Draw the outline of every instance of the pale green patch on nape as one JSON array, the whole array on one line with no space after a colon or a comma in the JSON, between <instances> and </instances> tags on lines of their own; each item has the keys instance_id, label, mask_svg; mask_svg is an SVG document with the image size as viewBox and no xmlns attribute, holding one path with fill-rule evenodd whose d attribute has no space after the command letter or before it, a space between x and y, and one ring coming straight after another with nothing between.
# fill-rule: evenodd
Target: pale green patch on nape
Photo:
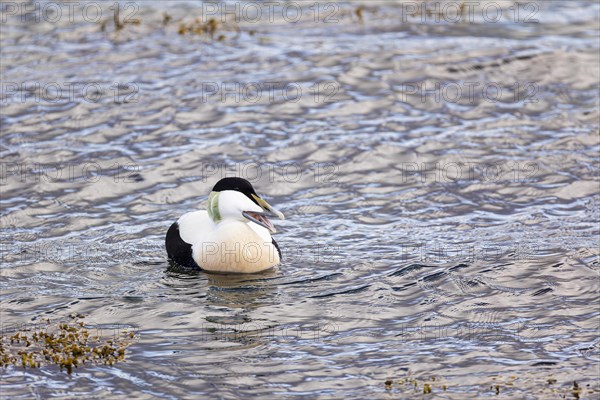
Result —
<instances>
[{"instance_id":1,"label":"pale green patch on nape","mask_svg":"<svg viewBox=\"0 0 600 400\"><path fill-rule=\"evenodd\" d=\"M221 219L218 202L219 198L219 192L212 192L209 194L208 203L208 214L211 219L215 222L219 222Z\"/></svg>"}]
</instances>

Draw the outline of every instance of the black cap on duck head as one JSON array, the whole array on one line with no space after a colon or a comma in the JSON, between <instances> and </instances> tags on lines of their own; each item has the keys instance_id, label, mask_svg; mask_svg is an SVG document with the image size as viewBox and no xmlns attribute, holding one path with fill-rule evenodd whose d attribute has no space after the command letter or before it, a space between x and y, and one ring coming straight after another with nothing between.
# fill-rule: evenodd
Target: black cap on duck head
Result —
<instances>
[{"instance_id":1,"label":"black cap on duck head","mask_svg":"<svg viewBox=\"0 0 600 400\"><path fill-rule=\"evenodd\" d=\"M250 182L242 178L234 177L222 178L213 188L212 191L215 192L219 192L229 190L237 191L242 193L245 195L255 203L260 206L259 202L255 199L260 196L258 196Z\"/></svg>"}]
</instances>

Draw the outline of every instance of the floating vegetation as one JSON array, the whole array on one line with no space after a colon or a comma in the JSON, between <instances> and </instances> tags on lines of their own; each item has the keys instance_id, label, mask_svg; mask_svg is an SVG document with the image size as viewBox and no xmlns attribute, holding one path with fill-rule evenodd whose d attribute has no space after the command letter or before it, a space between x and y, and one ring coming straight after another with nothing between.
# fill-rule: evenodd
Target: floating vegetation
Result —
<instances>
[{"instance_id":1,"label":"floating vegetation","mask_svg":"<svg viewBox=\"0 0 600 400\"><path fill-rule=\"evenodd\" d=\"M177 32L181 35L185 35L187 33L192 34L201 35L205 33L209 34L211 38L214 37L214 33L216 32L218 26L218 22L214 18L210 18L206 23L202 23L200 19L196 18L192 23L184 24L186 23L181 23Z\"/></svg>"},{"instance_id":2,"label":"floating vegetation","mask_svg":"<svg viewBox=\"0 0 600 400\"><path fill-rule=\"evenodd\" d=\"M361 5L362 6L358 6L355 10L355 14L361 24L364 20L364 15L365 7Z\"/></svg>"},{"instance_id":3,"label":"floating vegetation","mask_svg":"<svg viewBox=\"0 0 600 400\"><path fill-rule=\"evenodd\" d=\"M116 33L122 30L128 25L141 25L141 20L136 18L126 17L121 19L120 13L121 9L119 3L115 3L113 17L113 22ZM101 31L105 32L109 20L105 20L101 22L100 27Z\"/></svg>"},{"instance_id":4,"label":"floating vegetation","mask_svg":"<svg viewBox=\"0 0 600 400\"><path fill-rule=\"evenodd\" d=\"M120 31L121 30L128 24L136 25L140 25L142 20L138 19L128 18L123 18L125 19L121 20L120 15L120 7L119 3L115 3L116 6L115 11L113 15L113 19L116 31Z\"/></svg>"},{"instance_id":5,"label":"floating vegetation","mask_svg":"<svg viewBox=\"0 0 600 400\"><path fill-rule=\"evenodd\" d=\"M204 22L199 17L190 22L186 23L181 21L177 32L181 35L191 34L189 35L207 35L213 40L217 31L235 31L238 36L241 32L240 28L236 25L234 25L219 23L215 18L211 18ZM227 37L222 33L216 36L217 41L222 41Z\"/></svg>"},{"instance_id":6,"label":"floating vegetation","mask_svg":"<svg viewBox=\"0 0 600 400\"><path fill-rule=\"evenodd\" d=\"M432 389L430 384L429 383L425 383L423 386L423 394L428 394L432 393Z\"/></svg>"},{"instance_id":7,"label":"floating vegetation","mask_svg":"<svg viewBox=\"0 0 600 400\"><path fill-rule=\"evenodd\" d=\"M163 18L162 23L163 27L167 26L170 22L172 20L172 16L166 12L163 12Z\"/></svg>"},{"instance_id":8,"label":"floating vegetation","mask_svg":"<svg viewBox=\"0 0 600 400\"><path fill-rule=\"evenodd\" d=\"M285 8L264 12L260 10L256 16L247 15L247 11L239 10L237 14L232 14L223 10L219 13L208 13L200 6L196 13L180 15L174 15L163 10L158 17L154 18L149 14L144 22L144 29L137 32L149 32L156 28L162 28L163 32L175 32L183 36L205 36L211 40L222 41L230 37L237 39L244 32L251 36L256 36L258 25L296 23L301 20L307 23L328 24L344 21L351 24L364 24L367 13L375 15L379 7L369 7L362 5L355 7L342 7L336 8L329 4L317 10L307 6L298 11L298 19L290 17ZM142 25L142 20L134 17L139 10L131 4L123 6L116 3L109 8L111 16L102 20L99 24L101 32L108 32L110 27L114 28L114 32L118 33L124 30L129 25ZM239 26L245 26L244 30Z\"/></svg>"},{"instance_id":9,"label":"floating vegetation","mask_svg":"<svg viewBox=\"0 0 600 400\"><path fill-rule=\"evenodd\" d=\"M581 389L576 381L573 381L573 383L572 394L574 398L579 399L580 397L581 391L582 393Z\"/></svg>"},{"instance_id":10,"label":"floating vegetation","mask_svg":"<svg viewBox=\"0 0 600 400\"><path fill-rule=\"evenodd\" d=\"M442 378L433 376L428 379L421 384L417 379L409 376L408 377L402 378L395 381L390 379L385 381L385 388L390 391L396 383L396 388L403 392L412 391L418 392L422 390L422 394L431 394L435 386L434 382L440 382ZM436 386L440 390L446 391L448 387L444 384Z\"/></svg>"},{"instance_id":11,"label":"floating vegetation","mask_svg":"<svg viewBox=\"0 0 600 400\"><path fill-rule=\"evenodd\" d=\"M491 376L491 382L453 384L452 392L476 392L482 395L502 395L514 397L524 393L538 395L546 397L556 397L578 399L600 393L600 388L594 387L590 384L584 386L576 381L565 381L561 386L554 386L560 382L554 378L547 378L526 373L517 376ZM395 391L416 396L420 393L434 396L441 392L449 390L450 386L445 383L446 379L438 376L424 377L416 377L410 375L399 379L385 379L384 386L387 391Z\"/></svg>"},{"instance_id":12,"label":"floating vegetation","mask_svg":"<svg viewBox=\"0 0 600 400\"><path fill-rule=\"evenodd\" d=\"M101 338L98 328L87 328L83 320L76 320L80 316L75 316L72 321L65 322L63 321L52 323L48 319L46 324L42 326L28 326L22 329L14 331L12 335L3 333L0 337L0 363L4 368L12 365L27 368L38 368L48 365L57 365L71 374L74 368L86 363L95 364L112 365L125 359L126 348L132 344L135 334L132 330L111 330L111 339Z\"/></svg>"}]
</instances>

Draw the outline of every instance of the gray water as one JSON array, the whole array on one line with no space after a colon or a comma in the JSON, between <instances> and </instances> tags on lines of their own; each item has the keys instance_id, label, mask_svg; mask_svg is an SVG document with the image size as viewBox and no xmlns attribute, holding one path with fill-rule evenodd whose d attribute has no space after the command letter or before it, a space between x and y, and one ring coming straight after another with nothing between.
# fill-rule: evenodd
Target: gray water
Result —
<instances>
[{"instance_id":1,"label":"gray water","mask_svg":"<svg viewBox=\"0 0 600 400\"><path fill-rule=\"evenodd\" d=\"M106 3L100 19L76 9L71 20L63 3L59 19L46 1L39 3L40 21L28 19L4 2L1 35L2 112L1 317L3 332L30 324L55 324L77 314L105 336L124 328L136 331L125 360L114 365L83 365L69 374L55 365L1 368L2 398L397 398L596 398L600 395L599 278L598 223L600 216L600 195L598 175L599 6L593 1L502 3L503 16L496 23L481 16L481 4L474 8L473 18L455 22L449 6L437 21L434 13L413 15L415 3L368 2L357 12L360 3L304 3L302 19L276 6L272 20L262 13L260 23L252 23L250 9L236 22L233 15L212 34L179 32L181 24L206 23L213 9L194 2L122 2L119 30ZM218 178L241 175L288 218L275 222L284 260L276 270L252 276L223 276L173 269L167 262L162 240L169 225L185 212L203 208L209 191ZM432 394L423 394L424 382L429 382Z\"/></svg>"}]
</instances>

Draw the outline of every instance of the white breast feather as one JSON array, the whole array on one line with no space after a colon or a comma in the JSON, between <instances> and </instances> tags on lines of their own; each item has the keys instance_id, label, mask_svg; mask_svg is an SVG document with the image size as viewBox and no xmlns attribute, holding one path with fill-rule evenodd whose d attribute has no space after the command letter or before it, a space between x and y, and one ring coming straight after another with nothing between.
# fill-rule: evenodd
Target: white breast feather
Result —
<instances>
[{"instance_id":1,"label":"white breast feather","mask_svg":"<svg viewBox=\"0 0 600 400\"><path fill-rule=\"evenodd\" d=\"M272 237L267 229L254 223L230 219L221 221L217 225L213 222L206 211L196 211L184 215L178 220L181 238L186 242L192 244L193 258L200 267L206 270L219 272L251 273L271 268L280 262L278 251L272 243Z\"/></svg>"}]
</instances>

